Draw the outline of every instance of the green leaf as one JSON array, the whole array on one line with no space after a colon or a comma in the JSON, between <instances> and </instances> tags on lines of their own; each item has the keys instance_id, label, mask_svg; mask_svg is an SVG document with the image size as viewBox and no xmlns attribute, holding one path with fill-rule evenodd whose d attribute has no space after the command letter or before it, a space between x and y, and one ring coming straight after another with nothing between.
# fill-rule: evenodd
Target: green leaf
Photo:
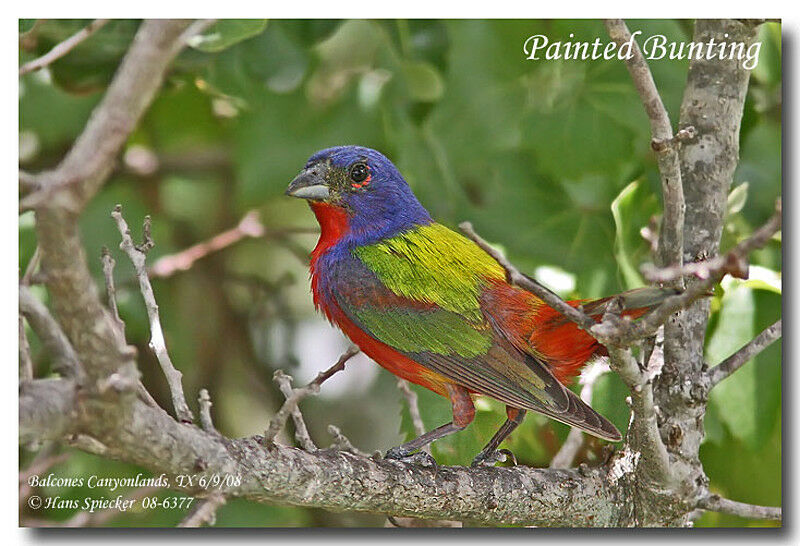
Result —
<instances>
[{"instance_id":1,"label":"green leaf","mask_svg":"<svg viewBox=\"0 0 800 546\"><path fill-rule=\"evenodd\" d=\"M386 19L378 21L388 34L395 49L402 58L409 60L423 60L429 62L442 72L446 72L448 64L449 44L448 30L445 22L440 20L422 20L418 19L404 20L390 20Z\"/></svg>"},{"instance_id":2,"label":"green leaf","mask_svg":"<svg viewBox=\"0 0 800 546\"><path fill-rule=\"evenodd\" d=\"M20 122L20 130L30 132L36 135L36 140L44 152L63 147L68 147L83 129L93 108L101 97L97 95L79 96L69 94L60 88L42 80L37 74L29 74L21 79L19 108Z\"/></svg>"},{"instance_id":3,"label":"green leaf","mask_svg":"<svg viewBox=\"0 0 800 546\"><path fill-rule=\"evenodd\" d=\"M441 76L434 66L426 62L410 61L403 64L403 73L409 93L411 99L426 102L433 102L439 100L444 92L444 83Z\"/></svg>"},{"instance_id":4,"label":"green leaf","mask_svg":"<svg viewBox=\"0 0 800 546\"><path fill-rule=\"evenodd\" d=\"M33 28L36 23L37 19L19 19L19 33L24 34L28 32Z\"/></svg>"},{"instance_id":5,"label":"green leaf","mask_svg":"<svg viewBox=\"0 0 800 546\"><path fill-rule=\"evenodd\" d=\"M761 225L770 217L774 210L776 198L780 196L781 192L782 164L782 149L781 126L780 121L762 120L742 138L741 159L734 176L734 183L748 182L749 205L741 212L752 225Z\"/></svg>"},{"instance_id":6,"label":"green leaf","mask_svg":"<svg viewBox=\"0 0 800 546\"><path fill-rule=\"evenodd\" d=\"M621 432L624 436L630 422L630 408L625 402L626 397L630 396L630 391L617 373L604 373L596 382L593 388L592 407L602 415L611 421Z\"/></svg>"},{"instance_id":7,"label":"green leaf","mask_svg":"<svg viewBox=\"0 0 800 546\"><path fill-rule=\"evenodd\" d=\"M757 41L761 43L761 47L759 53L758 63L752 72L753 78L761 82L772 84L781 84L781 52L782 48L781 29L781 23L770 22L760 25Z\"/></svg>"},{"instance_id":8,"label":"green leaf","mask_svg":"<svg viewBox=\"0 0 800 546\"><path fill-rule=\"evenodd\" d=\"M780 369L780 343L775 343L722 382L712 390L709 401L717 416L733 437L756 449L771 432L779 412L781 396ZM757 290L743 282L733 281L723 297L718 320L706 346L706 358L714 366L732 354L781 316L781 296L770 290Z\"/></svg>"},{"instance_id":9,"label":"green leaf","mask_svg":"<svg viewBox=\"0 0 800 546\"><path fill-rule=\"evenodd\" d=\"M747 200L749 184L747 182L743 182L732 189L727 198L726 217L740 212L743 208Z\"/></svg>"},{"instance_id":10,"label":"green leaf","mask_svg":"<svg viewBox=\"0 0 800 546\"><path fill-rule=\"evenodd\" d=\"M645 284L638 270L638 263L644 253L640 229L646 225L650 215L654 214L656 207L655 198L640 181L634 181L624 188L611 205L611 209L616 228L615 249L615 255L625 282L626 288L630 289L640 287Z\"/></svg>"},{"instance_id":11,"label":"green leaf","mask_svg":"<svg viewBox=\"0 0 800 546\"><path fill-rule=\"evenodd\" d=\"M267 19L224 19L215 23L211 27L201 34L192 37L189 41L189 45L194 48L209 53L216 53L228 48L235 44L252 37L264 31L267 25Z\"/></svg>"},{"instance_id":12,"label":"green leaf","mask_svg":"<svg viewBox=\"0 0 800 546\"><path fill-rule=\"evenodd\" d=\"M235 98L244 108L255 105L267 100L270 93L288 94L297 90L301 85L308 71L310 54L297 37L303 25L295 21L272 21L265 31L214 56L212 60L205 69L205 78L209 86L208 91L213 95L222 95Z\"/></svg>"},{"instance_id":13,"label":"green leaf","mask_svg":"<svg viewBox=\"0 0 800 546\"><path fill-rule=\"evenodd\" d=\"M781 421L779 415L772 427L766 431L764 441L755 446L740 441L723 429L718 440L702 443L700 450L700 459L709 478L712 492L742 502L770 506L778 506L782 504L781 484L783 463L781 445ZM707 512L698 522L697 526L714 527L771 526L776 522L749 520L735 516Z\"/></svg>"},{"instance_id":14,"label":"green leaf","mask_svg":"<svg viewBox=\"0 0 800 546\"><path fill-rule=\"evenodd\" d=\"M128 49L141 22L134 20L116 20L111 21L73 49L68 54L52 63L49 67L53 82L63 89L73 94L84 95L102 90L110 81L117 69L122 58ZM87 26L93 20L57 19L47 19L37 25L36 34L37 40L35 53L41 56L53 47Z\"/></svg>"}]
</instances>

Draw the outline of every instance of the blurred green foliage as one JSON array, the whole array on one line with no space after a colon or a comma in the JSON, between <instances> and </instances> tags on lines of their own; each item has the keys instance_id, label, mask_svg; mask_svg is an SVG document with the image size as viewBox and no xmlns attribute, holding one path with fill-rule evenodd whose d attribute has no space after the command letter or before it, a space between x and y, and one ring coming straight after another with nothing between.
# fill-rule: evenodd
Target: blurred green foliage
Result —
<instances>
[{"instance_id":1,"label":"blurred green foliage","mask_svg":"<svg viewBox=\"0 0 800 546\"><path fill-rule=\"evenodd\" d=\"M313 246L315 221L302 203L282 197L285 186L314 150L343 143L377 147L394 161L433 216L450 226L469 218L484 237L499 244L524 271L554 265L575 278L574 297L597 297L642 284L637 268L651 253L641 229L657 230L661 188L649 141L649 124L623 64L615 61L527 61L522 53L523 40L535 33L557 40L606 38L601 22L588 20L350 21L300 20L229 20L216 23L182 53L151 108L132 137L118 168L82 218L83 234L93 273L101 287L100 248L115 248L120 307L130 342L138 346L145 384L164 407L170 407L168 393L147 346L148 326L129 263L116 250L118 235L108 213L119 202L134 227L147 214L153 215L156 244L150 263L235 225L247 210L257 208L270 236L236 244L154 284L172 357L184 374L189 399L203 386L211 391L217 428L232 436L259 433L282 398L270 380L279 366L300 377L297 332L328 329L314 314L308 293L305 253ZM713 392L706 420L707 434L701 453L713 490L741 501L772 505L781 504L781 354L777 343ZM139 21L113 21L47 70L27 75L20 80L20 167L33 172L55 166L80 131L128 47ZM735 176L723 241L727 249L767 218L781 190L781 33L777 23L761 26L761 62L753 72L741 131L741 162ZM390 375L380 370L369 385L307 400L303 405L313 436L324 446L329 440L327 424L337 424L361 449L385 449L414 434L407 411ZM714 298L707 357L714 365L781 316L781 245L778 239L753 257L761 281L725 284ZM382 517L232 501L219 511L218 526L382 525ZM505 417L501 405L481 400L476 421L470 428L434 445L434 454L442 464L467 464ZM565 426L532 414L506 444L523 464L546 465L568 433ZM88 23L84 20L20 20L20 63L35 58ZM651 61L651 69L674 124L678 118L688 61ZM625 388L617 377L607 373L596 384L593 405L624 431L628 423ZM76 452L53 471L60 475L133 475L142 470ZM630 28L676 40L690 40L691 21L629 21ZM426 427L436 426L450 419L447 401L417 388ZM183 514L150 512L118 516L111 525L174 525ZM36 245L31 215L20 217L20 267L24 269ZM577 461L599 464L603 443L589 438ZM49 374L49 360L33 334L29 332L39 376ZM699 525L755 524L730 516L706 514ZM335 360L342 342L321 355L302 379ZM73 512L54 510L36 516L65 521ZM61 490L53 494L82 496L86 492ZM23 466L33 455L21 450Z\"/></svg>"}]
</instances>

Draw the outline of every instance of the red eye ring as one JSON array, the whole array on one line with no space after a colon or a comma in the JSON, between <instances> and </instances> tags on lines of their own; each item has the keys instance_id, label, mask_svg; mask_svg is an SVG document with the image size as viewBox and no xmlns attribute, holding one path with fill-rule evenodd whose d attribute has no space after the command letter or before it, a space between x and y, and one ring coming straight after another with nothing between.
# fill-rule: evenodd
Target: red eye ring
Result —
<instances>
[{"instance_id":1,"label":"red eye ring","mask_svg":"<svg viewBox=\"0 0 800 546\"><path fill-rule=\"evenodd\" d=\"M353 183L352 182L351 187L355 189L359 189L366 186L370 184L371 178L371 174L367 176L367 177L363 182L359 183Z\"/></svg>"},{"instance_id":2,"label":"red eye ring","mask_svg":"<svg viewBox=\"0 0 800 546\"><path fill-rule=\"evenodd\" d=\"M371 174L367 165L364 163L359 162L351 166L349 172L349 176L352 182L351 186L356 189L362 188L370 183L371 179Z\"/></svg>"}]
</instances>

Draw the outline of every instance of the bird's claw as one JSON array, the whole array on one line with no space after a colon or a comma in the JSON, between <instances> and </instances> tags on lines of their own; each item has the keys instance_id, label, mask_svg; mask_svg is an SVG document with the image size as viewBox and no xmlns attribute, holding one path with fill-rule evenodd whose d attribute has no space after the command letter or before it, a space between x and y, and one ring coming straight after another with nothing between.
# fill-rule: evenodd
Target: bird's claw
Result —
<instances>
[{"instance_id":1,"label":"bird's claw","mask_svg":"<svg viewBox=\"0 0 800 546\"><path fill-rule=\"evenodd\" d=\"M406 450L399 447L389 449L386 453L385 459L397 460L408 464L412 464L427 467L437 467L438 465L434 458L431 455L424 451L419 451L415 453L411 453Z\"/></svg>"},{"instance_id":2,"label":"bird's claw","mask_svg":"<svg viewBox=\"0 0 800 546\"><path fill-rule=\"evenodd\" d=\"M516 458L510 450L506 449L502 449L489 452L485 451L480 452L473 460L470 467L491 466L499 462L510 461L512 466L516 466L517 462Z\"/></svg>"}]
</instances>

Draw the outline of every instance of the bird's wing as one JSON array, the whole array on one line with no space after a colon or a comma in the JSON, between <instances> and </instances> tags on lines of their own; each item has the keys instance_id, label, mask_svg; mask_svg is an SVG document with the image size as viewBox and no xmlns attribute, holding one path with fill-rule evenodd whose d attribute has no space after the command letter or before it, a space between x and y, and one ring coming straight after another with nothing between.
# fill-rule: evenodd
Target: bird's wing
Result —
<instances>
[{"instance_id":1,"label":"bird's wing","mask_svg":"<svg viewBox=\"0 0 800 546\"><path fill-rule=\"evenodd\" d=\"M435 223L429 230L410 232L372 246L356 249L357 266L349 270L350 279L340 283L334 296L338 306L347 317L366 333L425 367L472 391L490 396L511 406L538 412L606 439L619 440L621 436L614 426L584 403L556 379L545 364L533 355L520 351L484 315L478 299L483 285L489 279L501 280L505 274L491 258L470 241Z\"/></svg>"}]
</instances>

